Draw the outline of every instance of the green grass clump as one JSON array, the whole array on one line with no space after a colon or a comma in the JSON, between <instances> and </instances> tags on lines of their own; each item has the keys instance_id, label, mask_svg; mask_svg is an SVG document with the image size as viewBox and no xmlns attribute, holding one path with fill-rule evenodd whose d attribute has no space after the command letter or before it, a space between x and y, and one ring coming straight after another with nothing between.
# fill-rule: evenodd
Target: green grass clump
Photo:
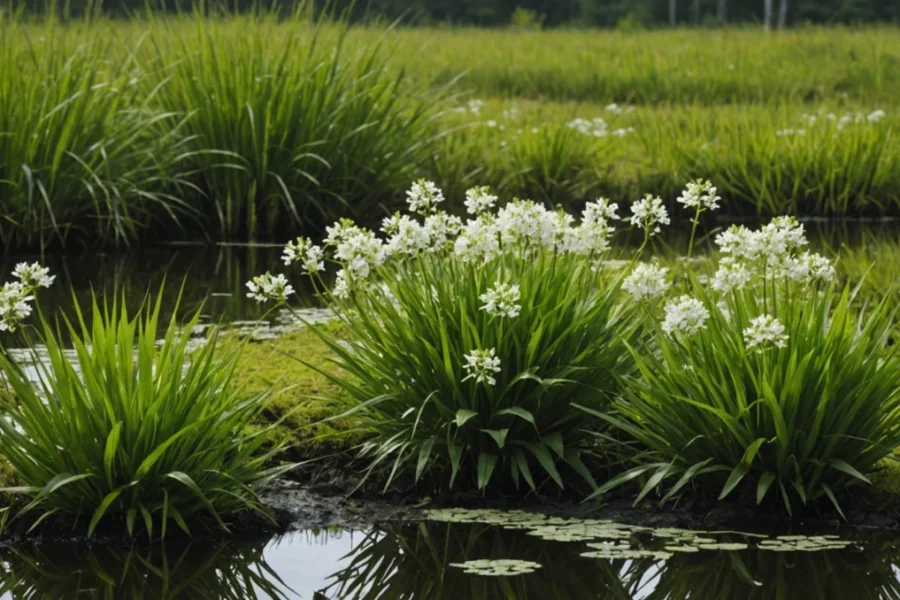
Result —
<instances>
[{"instance_id":1,"label":"green grass clump","mask_svg":"<svg viewBox=\"0 0 900 600\"><path fill-rule=\"evenodd\" d=\"M889 297L870 307L859 307L854 303L858 288L837 288L833 271L821 258L794 252L803 245L802 232L792 220L778 220L757 232L733 227L720 241L726 255L709 289L692 278L691 295L665 305L666 315L650 349L634 351L641 375L630 383L614 414L606 417L646 449L634 458L638 465L600 487L597 494L643 476L644 482L637 501L661 487L664 501L679 494L689 483L716 492L721 500L741 488L759 504L766 500L781 504L789 514L795 507L827 498L840 513L840 501L854 485L871 482L866 476L900 444L900 358L890 341L898 305ZM675 306L683 301L696 303L690 314Z\"/></svg>"},{"instance_id":2,"label":"green grass clump","mask_svg":"<svg viewBox=\"0 0 900 600\"><path fill-rule=\"evenodd\" d=\"M427 158L428 140L436 134L429 120L436 114L435 96L426 89L410 87L403 72L387 71L381 45L375 40L355 52L346 49L347 28L339 25L316 28L299 19L286 26L265 18L242 17L210 22L198 16L194 23L180 23L173 30L164 19L150 35L166 84L160 87L157 104L173 114L190 114L181 131L187 137L186 160L207 200L201 202L201 214L221 237L239 239L279 238L303 226L317 231L340 216L369 217L396 198L396 191L410 179L413 170Z\"/></svg>"},{"instance_id":3,"label":"green grass clump","mask_svg":"<svg viewBox=\"0 0 900 600\"><path fill-rule=\"evenodd\" d=\"M100 524L162 538L174 523L188 534L204 516L226 530L229 512L248 511L269 516L252 489L285 469L267 464L278 448L258 453L266 439L264 430L248 436L242 431L264 411L264 396L244 397L231 387L238 351L221 352L215 334L197 349L188 349L199 312L182 329L175 320L160 328L160 299L131 318L118 302L100 307L94 299L90 327L77 307L74 321L55 326L43 320L38 341L46 347L46 357L33 353L41 381L33 383L22 366L0 352L0 368L18 400L0 423L0 452L24 484L10 491L25 498L17 518L34 518L33 527L56 514L81 526L91 536ZM63 328L74 344L76 359L71 361L61 344Z\"/></svg>"},{"instance_id":4,"label":"green grass clump","mask_svg":"<svg viewBox=\"0 0 900 600\"><path fill-rule=\"evenodd\" d=\"M178 165L180 117L164 114L155 102L155 91L143 92L140 84L149 77L126 57L112 58L112 44L88 39L73 41L52 25L38 31L39 39L23 45L13 26L0 15L0 148L0 241L4 245L37 246L75 244L125 244L139 237L158 218L177 223L187 208L180 196L185 183ZM147 83L152 89L158 82Z\"/></svg>"}]
</instances>

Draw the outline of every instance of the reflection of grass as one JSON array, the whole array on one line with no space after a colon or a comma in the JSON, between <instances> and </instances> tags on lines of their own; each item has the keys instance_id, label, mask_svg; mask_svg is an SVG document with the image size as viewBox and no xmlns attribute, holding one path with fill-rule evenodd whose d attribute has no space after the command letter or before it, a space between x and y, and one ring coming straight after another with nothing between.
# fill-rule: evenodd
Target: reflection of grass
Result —
<instances>
[{"instance_id":1,"label":"reflection of grass","mask_svg":"<svg viewBox=\"0 0 900 600\"><path fill-rule=\"evenodd\" d=\"M741 552L705 551L689 554L677 553L665 562L643 559L633 561L590 559L579 556L587 549L584 543L548 542L520 531L480 524L423 523L416 525L386 526L372 531L352 550L347 567L332 576L333 582L324 592L326 597L353 600L469 599L473 600L514 599L580 599L601 598L609 600L641 599L652 600L790 600L802 598L900 599L900 583L893 571L896 555L891 540L867 540L863 550L804 552L775 552L755 549ZM479 559L533 561L543 566L532 574L509 577L490 577L464 574L462 569L449 565Z\"/></svg>"},{"instance_id":2,"label":"reflection of grass","mask_svg":"<svg viewBox=\"0 0 900 600\"><path fill-rule=\"evenodd\" d=\"M835 552L776 552L757 550L734 552L701 553L693 555L679 554L669 560L661 571L655 590L646 599L651 600L681 600L700 598L737 600L836 599L875 600L900 598L900 584L893 570L895 553L890 550L890 543L884 549L872 544L863 551L846 550Z\"/></svg>"},{"instance_id":3,"label":"reflection of grass","mask_svg":"<svg viewBox=\"0 0 900 600\"><path fill-rule=\"evenodd\" d=\"M508 531L488 525L466 525L422 522L416 525L389 525L372 531L351 553L349 566L332 576L333 582L324 592L327 597L358 600L469 599L475 600L512 599L579 599L602 598L612 600L632 598L641 582L641 576L653 563L645 561L607 561L581 558L578 554L586 550L583 544L551 544L520 531ZM542 566L533 573L511 577L492 577L468 575L460 568L449 565L479 559L510 559L534 562Z\"/></svg>"},{"instance_id":4,"label":"reflection of grass","mask_svg":"<svg viewBox=\"0 0 900 600\"><path fill-rule=\"evenodd\" d=\"M156 547L149 551L127 550L113 547L73 548L62 546L0 550L0 560L6 569L0 574L0 594L23 600L93 598L208 600L212 598L224 600L281 599L288 597L287 586L264 561L263 551L269 539L264 538L247 542L230 542L213 547L199 543L178 548Z\"/></svg>"}]
</instances>

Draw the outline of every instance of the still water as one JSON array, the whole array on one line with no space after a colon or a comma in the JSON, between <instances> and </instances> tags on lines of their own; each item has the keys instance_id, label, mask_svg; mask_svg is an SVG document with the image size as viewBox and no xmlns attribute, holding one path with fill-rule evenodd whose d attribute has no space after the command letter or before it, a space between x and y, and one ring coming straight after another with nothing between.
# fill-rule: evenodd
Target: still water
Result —
<instances>
[{"instance_id":1,"label":"still water","mask_svg":"<svg viewBox=\"0 0 900 600\"><path fill-rule=\"evenodd\" d=\"M147 599L233 599L386 600L441 599L451 600L686 599L819 599L854 600L900 598L900 548L892 538L842 536L837 534L762 536L748 534L629 528L601 521L564 522L546 518L544 525L518 522L516 516L505 522L429 522L379 525L366 529L301 531L278 537L133 550L105 547L84 548L55 545L49 547L0 549L0 599L142 598Z\"/></svg>"}]
</instances>

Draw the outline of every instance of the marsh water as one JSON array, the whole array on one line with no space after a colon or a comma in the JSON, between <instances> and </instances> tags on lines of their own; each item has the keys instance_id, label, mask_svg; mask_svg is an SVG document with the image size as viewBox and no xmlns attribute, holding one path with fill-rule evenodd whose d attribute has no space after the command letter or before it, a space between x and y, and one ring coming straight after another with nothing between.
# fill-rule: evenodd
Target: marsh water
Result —
<instances>
[{"instance_id":1,"label":"marsh water","mask_svg":"<svg viewBox=\"0 0 900 600\"><path fill-rule=\"evenodd\" d=\"M69 547L64 544L0 549L0 599L140 598L147 599L385 599L509 600L644 599L831 599L852 600L900 598L900 546L890 537L849 537L837 534L768 536L727 532L687 532L680 530L632 528L602 521L567 522L544 518L544 525L533 522L523 524L519 515L506 520L488 517L487 522L428 522L374 525L368 529L299 531L278 537L162 546L144 550L109 547Z\"/></svg>"}]
</instances>

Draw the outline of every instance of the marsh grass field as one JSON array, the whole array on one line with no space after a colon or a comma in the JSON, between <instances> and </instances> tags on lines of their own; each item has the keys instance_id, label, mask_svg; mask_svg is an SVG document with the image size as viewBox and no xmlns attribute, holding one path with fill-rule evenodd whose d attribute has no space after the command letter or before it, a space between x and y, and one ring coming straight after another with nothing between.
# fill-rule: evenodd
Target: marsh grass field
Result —
<instances>
[{"instance_id":1,"label":"marsh grass field","mask_svg":"<svg viewBox=\"0 0 900 600\"><path fill-rule=\"evenodd\" d=\"M728 597L897 596L895 543L860 531L900 532L900 261L900 29L893 26L803 26L775 32L746 27L639 29L420 27L310 15L304 3L295 13L195 11L54 19L0 12L0 455L0 597L79 594L82 587L152 597L288 598L290 584L318 598ZM61 536L94 538L89 568L40 546ZM319 530L271 539L271 533L328 525L319 548Z\"/></svg>"},{"instance_id":2,"label":"marsh grass field","mask_svg":"<svg viewBox=\"0 0 900 600\"><path fill-rule=\"evenodd\" d=\"M526 197L574 210L601 194L617 200L633 199L650 190L671 202L685 181L701 176L717 182L729 216L792 214L846 218L900 216L900 146L896 138L896 100L900 86L900 36L895 28L805 28L774 34L748 29L622 32L581 30L534 31L350 26L338 20L313 24L300 13L294 17L220 15L211 17L150 15L128 20L95 18L53 23L0 15L0 238L7 249L110 247L167 239L283 242L298 231L315 236L339 216L377 221L402 205L402 191L414 177L429 177L456 199L472 185L488 184L503 195Z\"/></svg>"}]
</instances>

